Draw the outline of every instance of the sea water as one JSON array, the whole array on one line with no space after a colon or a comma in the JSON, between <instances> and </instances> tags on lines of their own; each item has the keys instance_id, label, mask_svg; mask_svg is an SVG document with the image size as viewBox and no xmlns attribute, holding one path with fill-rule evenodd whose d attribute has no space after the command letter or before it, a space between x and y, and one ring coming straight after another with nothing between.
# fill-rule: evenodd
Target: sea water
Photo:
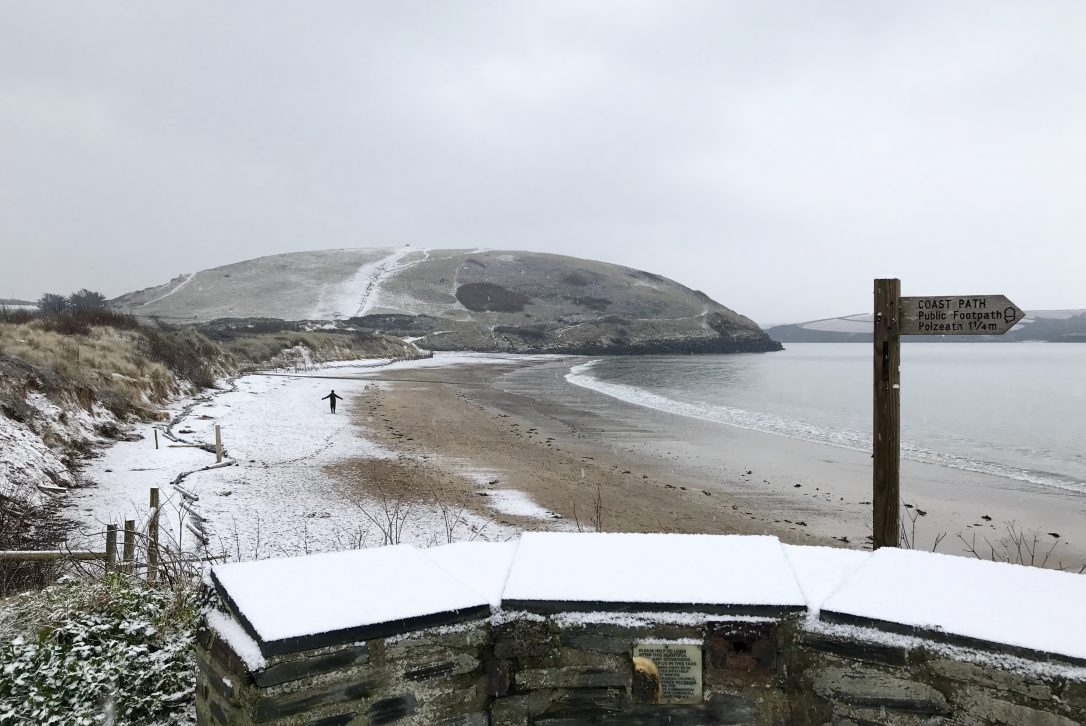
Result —
<instances>
[{"instance_id":1,"label":"sea water","mask_svg":"<svg viewBox=\"0 0 1086 726\"><path fill-rule=\"evenodd\" d=\"M901 401L902 457L1086 494L1086 344L1006 343L917 343L905 341L901 355ZM630 403L728 425L860 451L871 450L873 353L871 344L796 344L771 354L607 357L572 366L567 381Z\"/></svg>"}]
</instances>

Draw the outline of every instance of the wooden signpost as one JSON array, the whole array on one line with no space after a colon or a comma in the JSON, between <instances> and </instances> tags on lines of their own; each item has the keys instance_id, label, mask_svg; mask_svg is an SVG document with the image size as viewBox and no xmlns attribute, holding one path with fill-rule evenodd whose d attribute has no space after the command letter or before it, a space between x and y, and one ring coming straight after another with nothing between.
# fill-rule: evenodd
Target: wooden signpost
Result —
<instances>
[{"instance_id":1,"label":"wooden signpost","mask_svg":"<svg viewBox=\"0 0 1086 726\"><path fill-rule=\"evenodd\" d=\"M1002 295L981 295L901 297L899 279L875 279L874 284L874 394L873 427L873 547L898 546L900 534L899 514L900 486L900 335L1003 335L1025 316L1023 311Z\"/></svg>"}]
</instances>

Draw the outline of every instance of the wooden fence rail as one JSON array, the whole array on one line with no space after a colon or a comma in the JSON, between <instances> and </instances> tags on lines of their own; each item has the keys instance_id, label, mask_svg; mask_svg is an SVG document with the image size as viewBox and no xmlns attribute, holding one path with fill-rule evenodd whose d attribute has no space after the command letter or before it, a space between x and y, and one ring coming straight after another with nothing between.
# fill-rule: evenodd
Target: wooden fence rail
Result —
<instances>
[{"instance_id":1,"label":"wooden fence rail","mask_svg":"<svg viewBox=\"0 0 1086 726\"><path fill-rule=\"evenodd\" d=\"M103 552L84 550L41 550L27 551L9 550L0 552L0 561L46 561L65 560L82 561L107 559L107 553Z\"/></svg>"},{"instance_id":2,"label":"wooden fence rail","mask_svg":"<svg viewBox=\"0 0 1086 726\"><path fill-rule=\"evenodd\" d=\"M126 520L124 524L121 557L118 564L118 527L114 524L107 525L105 551L60 549L54 550L0 550L0 562L22 561L26 562L61 561L104 561L107 571L115 569L119 566L123 572L132 573L136 571L136 520ZM152 488L150 499L152 513L146 534L147 542L147 565L149 579L154 580L157 574L159 555L159 488Z\"/></svg>"}]
</instances>

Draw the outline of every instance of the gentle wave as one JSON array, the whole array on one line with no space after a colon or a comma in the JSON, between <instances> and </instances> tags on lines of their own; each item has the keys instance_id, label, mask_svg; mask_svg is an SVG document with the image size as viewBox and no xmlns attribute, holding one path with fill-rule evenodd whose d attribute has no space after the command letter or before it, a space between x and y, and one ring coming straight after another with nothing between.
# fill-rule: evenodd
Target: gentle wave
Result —
<instances>
[{"instance_id":1,"label":"gentle wave","mask_svg":"<svg viewBox=\"0 0 1086 726\"><path fill-rule=\"evenodd\" d=\"M593 375L590 371L603 360L595 360L572 367L565 377L569 383L598 392L628 403L652 409L707 421L789 438L867 453L871 452L870 435L854 431L828 429L802 420L726 406L690 403L676 400L630 385L604 381ZM1031 470L934 451L902 442L902 458L975 473L986 474L1079 493L1086 493L1086 483L1056 474Z\"/></svg>"}]
</instances>

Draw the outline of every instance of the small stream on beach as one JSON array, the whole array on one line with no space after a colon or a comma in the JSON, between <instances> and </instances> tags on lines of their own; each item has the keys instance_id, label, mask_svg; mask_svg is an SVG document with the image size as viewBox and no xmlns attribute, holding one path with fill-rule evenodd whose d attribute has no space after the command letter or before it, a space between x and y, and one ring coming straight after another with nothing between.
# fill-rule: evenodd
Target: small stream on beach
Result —
<instances>
[{"instance_id":1,"label":"small stream on beach","mask_svg":"<svg viewBox=\"0 0 1086 726\"><path fill-rule=\"evenodd\" d=\"M1001 344L907 343L902 350L902 437L904 458L1086 494L1086 345L1031 343ZM569 382L633 404L705 420L803 440L862 451L869 450L871 434L871 347L864 344L806 344L789 344L785 351L773 354L609 357L575 365L567 377Z\"/></svg>"}]
</instances>

